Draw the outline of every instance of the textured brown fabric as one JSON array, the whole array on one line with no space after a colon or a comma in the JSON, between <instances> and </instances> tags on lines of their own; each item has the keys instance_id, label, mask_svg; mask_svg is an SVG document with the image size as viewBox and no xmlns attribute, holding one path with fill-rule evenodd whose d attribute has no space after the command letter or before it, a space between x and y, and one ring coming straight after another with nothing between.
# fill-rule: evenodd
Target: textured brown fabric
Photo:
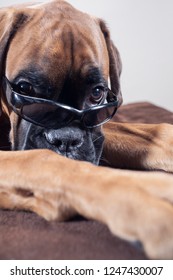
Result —
<instances>
[{"instance_id":1,"label":"textured brown fabric","mask_svg":"<svg viewBox=\"0 0 173 280\"><path fill-rule=\"evenodd\" d=\"M132 244L126 242L112 235L107 228L107 227L98 222L86 220L80 217L68 222L59 223L55 222L47 222L33 213L9 211L5 210L0 210L0 259L147 259L143 251ZM162 122L173 123L173 113L148 103L136 103L122 106L114 119L119 121L128 122L159 123Z\"/></svg>"},{"instance_id":2,"label":"textured brown fabric","mask_svg":"<svg viewBox=\"0 0 173 280\"><path fill-rule=\"evenodd\" d=\"M147 102L138 103L133 103L125 105L121 107L120 108L114 118L115 121L127 122L140 123L164 123L162 122L173 124L173 113L163 108L159 107Z\"/></svg>"}]
</instances>

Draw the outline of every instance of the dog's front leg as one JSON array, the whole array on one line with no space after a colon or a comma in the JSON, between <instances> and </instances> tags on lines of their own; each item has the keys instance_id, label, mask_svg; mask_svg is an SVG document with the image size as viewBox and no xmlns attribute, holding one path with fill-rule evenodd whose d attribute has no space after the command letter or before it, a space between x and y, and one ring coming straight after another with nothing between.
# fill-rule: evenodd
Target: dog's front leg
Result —
<instances>
[{"instance_id":1,"label":"dog's front leg","mask_svg":"<svg viewBox=\"0 0 173 280\"><path fill-rule=\"evenodd\" d=\"M108 122L104 127L105 140L104 144L103 157L107 164L113 167L120 168L132 169L141 170L163 170L169 172L173 172L173 126L169 124L140 124L124 123L120 123Z\"/></svg>"},{"instance_id":2,"label":"dog's front leg","mask_svg":"<svg viewBox=\"0 0 173 280\"><path fill-rule=\"evenodd\" d=\"M66 176L67 172L64 169L63 159L66 164L66 159L49 150L34 150L30 151L10 152L0 152L0 208L8 209L27 210L33 211L48 220L52 220L56 219L60 220L64 220L75 214L74 213L73 209L67 207L66 202L64 199L64 185L66 181ZM61 157L62 159L62 165L61 162Z\"/></svg>"},{"instance_id":3,"label":"dog's front leg","mask_svg":"<svg viewBox=\"0 0 173 280\"><path fill-rule=\"evenodd\" d=\"M85 167L85 172L81 172L83 178L75 177L78 179L73 181L74 184L70 184L66 190L66 196L69 203L76 211L86 217L98 220L106 224L115 235L130 241L141 241L145 251L150 258L157 259L173 259L173 204L173 176L167 174L156 172L149 173L117 170L113 170L105 168L89 167ZM80 168L78 166L78 173Z\"/></svg>"},{"instance_id":4,"label":"dog's front leg","mask_svg":"<svg viewBox=\"0 0 173 280\"><path fill-rule=\"evenodd\" d=\"M148 173L117 170L95 166L89 163L71 160L47 150L32 150L34 151L11 152L1 152L0 171L0 208L30 210L42 216L48 220L58 219L63 220L77 212L86 217L100 221L106 224L114 234L131 241L139 240L143 245L145 250L149 257L154 258L173 258L173 242L172 238L173 234L173 176L162 173Z\"/></svg>"}]
</instances>

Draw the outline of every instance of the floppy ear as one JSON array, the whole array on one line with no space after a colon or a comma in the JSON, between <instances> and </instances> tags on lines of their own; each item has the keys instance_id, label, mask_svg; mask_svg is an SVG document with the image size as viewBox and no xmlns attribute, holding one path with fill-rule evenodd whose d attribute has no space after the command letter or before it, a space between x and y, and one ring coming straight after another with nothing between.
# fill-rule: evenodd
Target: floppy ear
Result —
<instances>
[{"instance_id":1,"label":"floppy ear","mask_svg":"<svg viewBox=\"0 0 173 280\"><path fill-rule=\"evenodd\" d=\"M110 33L104 21L99 19L99 24L102 32L104 36L107 47L109 58L109 73L111 86L111 90L116 94L119 100L119 106L121 105L123 101L120 85L120 77L122 69L122 65L120 55L117 49L113 43L110 36Z\"/></svg>"},{"instance_id":2,"label":"floppy ear","mask_svg":"<svg viewBox=\"0 0 173 280\"><path fill-rule=\"evenodd\" d=\"M7 56L9 45L15 34L19 28L26 19L27 18L21 11L11 7L9 8L0 9L0 116L2 112L2 100L3 96L2 87L2 78L5 73L6 56Z\"/></svg>"}]
</instances>

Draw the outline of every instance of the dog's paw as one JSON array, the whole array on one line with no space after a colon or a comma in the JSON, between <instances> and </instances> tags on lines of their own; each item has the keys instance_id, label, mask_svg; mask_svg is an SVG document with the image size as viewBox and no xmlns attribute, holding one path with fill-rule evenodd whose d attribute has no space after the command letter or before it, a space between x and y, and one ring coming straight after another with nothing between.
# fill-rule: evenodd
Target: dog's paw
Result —
<instances>
[{"instance_id":1,"label":"dog's paw","mask_svg":"<svg viewBox=\"0 0 173 280\"><path fill-rule=\"evenodd\" d=\"M76 213L71 207L67 205L65 200L55 192L46 192L46 194L43 190L42 192L35 192L35 193L31 199L31 197L27 199L26 198L25 204L23 199L23 203L22 208L36 213L48 221L52 221L55 220L61 222L61 221L65 221L72 217L76 215Z\"/></svg>"},{"instance_id":2,"label":"dog's paw","mask_svg":"<svg viewBox=\"0 0 173 280\"><path fill-rule=\"evenodd\" d=\"M51 190L51 188L47 190L43 189L35 189L31 190L27 188L17 187L7 189L0 187L0 207L4 209L9 209L24 210L34 212L48 221L56 220L59 221L64 221L76 215L76 212L69 206L66 203L62 196L57 193L57 190Z\"/></svg>"},{"instance_id":3,"label":"dog's paw","mask_svg":"<svg viewBox=\"0 0 173 280\"><path fill-rule=\"evenodd\" d=\"M116 235L129 241L135 242L138 241L142 243L144 250L149 258L154 259L173 259L173 176L163 173L156 172L156 173L151 172L148 176L144 172L139 172L138 178L137 182L131 175L123 185L121 182L121 188L111 188L111 191L107 190L107 194L104 201L105 217L105 221L112 232ZM141 175L141 186L139 186L139 179Z\"/></svg>"}]
</instances>

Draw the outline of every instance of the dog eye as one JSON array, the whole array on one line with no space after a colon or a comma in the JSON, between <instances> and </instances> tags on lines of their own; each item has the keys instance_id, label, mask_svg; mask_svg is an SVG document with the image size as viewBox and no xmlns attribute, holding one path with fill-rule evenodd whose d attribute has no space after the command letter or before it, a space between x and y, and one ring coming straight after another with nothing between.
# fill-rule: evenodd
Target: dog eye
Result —
<instances>
[{"instance_id":1,"label":"dog eye","mask_svg":"<svg viewBox=\"0 0 173 280\"><path fill-rule=\"evenodd\" d=\"M31 84L27 82L23 81L24 82L19 82L17 86L17 89L19 93L28 95L32 93L33 92L33 88Z\"/></svg>"},{"instance_id":2,"label":"dog eye","mask_svg":"<svg viewBox=\"0 0 173 280\"><path fill-rule=\"evenodd\" d=\"M106 96L107 90L102 86L98 86L94 88L93 87L92 92L90 96L90 101L93 103L100 103Z\"/></svg>"}]
</instances>

